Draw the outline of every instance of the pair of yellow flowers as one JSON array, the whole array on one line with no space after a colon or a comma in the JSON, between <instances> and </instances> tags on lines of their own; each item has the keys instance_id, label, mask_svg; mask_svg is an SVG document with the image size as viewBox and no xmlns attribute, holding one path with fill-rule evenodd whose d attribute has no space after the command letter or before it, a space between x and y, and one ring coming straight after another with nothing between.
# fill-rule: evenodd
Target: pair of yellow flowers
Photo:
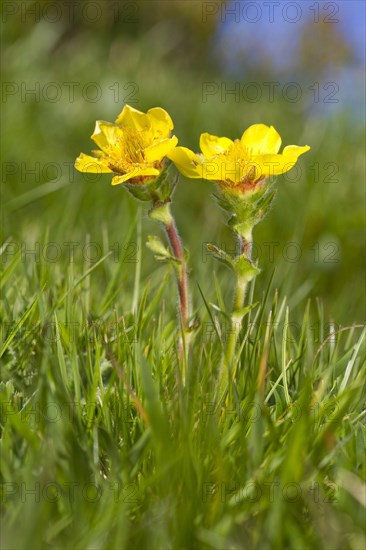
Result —
<instances>
[{"instance_id":1,"label":"pair of yellow flowers","mask_svg":"<svg viewBox=\"0 0 366 550\"><path fill-rule=\"evenodd\" d=\"M197 154L185 147L177 146L178 140L176 136L172 136L173 124L171 117L163 108L155 107L144 113L126 104L114 124L103 121L97 121L94 133L91 137L99 149L92 152L93 156L82 154L76 159L75 166L80 172L113 173L112 185L128 182L138 184L143 184L159 176L163 168L165 158L170 159L184 176L191 178L205 179L215 181L230 191L246 191L254 188L256 184L266 177L285 173L294 166L299 156L309 150L310 146L286 146L281 154L277 153L281 146L281 138L275 129L262 124L251 125L244 133L241 138L234 141L226 137L218 137L204 132L200 137L201 154Z\"/></svg>"}]
</instances>

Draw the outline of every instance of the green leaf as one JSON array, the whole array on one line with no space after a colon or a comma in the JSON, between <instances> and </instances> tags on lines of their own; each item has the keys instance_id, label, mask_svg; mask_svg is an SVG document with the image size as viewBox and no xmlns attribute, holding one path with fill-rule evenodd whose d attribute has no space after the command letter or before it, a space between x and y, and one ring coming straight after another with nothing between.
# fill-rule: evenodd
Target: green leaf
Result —
<instances>
[{"instance_id":1,"label":"green leaf","mask_svg":"<svg viewBox=\"0 0 366 550\"><path fill-rule=\"evenodd\" d=\"M238 278L244 283L248 283L253 279L260 273L260 269L250 260L242 255L236 258L233 262L235 272Z\"/></svg>"},{"instance_id":2,"label":"green leaf","mask_svg":"<svg viewBox=\"0 0 366 550\"><path fill-rule=\"evenodd\" d=\"M209 243L207 244L207 248L214 256L214 257L223 263L232 270L235 271L234 264L233 260L230 255L229 255L221 249L215 245L211 244L213 243Z\"/></svg>"},{"instance_id":3,"label":"green leaf","mask_svg":"<svg viewBox=\"0 0 366 550\"><path fill-rule=\"evenodd\" d=\"M156 259L161 261L168 260L177 260L172 256L170 252L165 246L159 237L150 235L148 236L148 240L145 245L154 253Z\"/></svg>"},{"instance_id":4,"label":"green leaf","mask_svg":"<svg viewBox=\"0 0 366 550\"><path fill-rule=\"evenodd\" d=\"M236 309L236 314L241 316L241 318L244 318L248 313L259 305L259 302L255 302L255 303L249 305L241 309L237 310Z\"/></svg>"}]
</instances>

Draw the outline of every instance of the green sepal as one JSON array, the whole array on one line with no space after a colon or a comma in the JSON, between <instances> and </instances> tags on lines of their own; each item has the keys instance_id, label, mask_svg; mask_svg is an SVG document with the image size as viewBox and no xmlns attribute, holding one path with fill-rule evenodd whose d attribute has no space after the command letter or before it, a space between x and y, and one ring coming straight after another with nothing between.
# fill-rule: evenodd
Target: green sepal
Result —
<instances>
[{"instance_id":1,"label":"green sepal","mask_svg":"<svg viewBox=\"0 0 366 550\"><path fill-rule=\"evenodd\" d=\"M179 173L172 162L166 159L164 165L163 169L157 177L142 183L132 183L128 182L124 183L124 186L131 195L138 200L145 202L162 203L170 201L179 179Z\"/></svg>"},{"instance_id":2,"label":"green sepal","mask_svg":"<svg viewBox=\"0 0 366 550\"><path fill-rule=\"evenodd\" d=\"M236 233L245 238L251 235L253 227L267 215L272 205L276 192L273 188L272 183L263 183L252 190L241 192L237 188L227 189L220 188L220 195L213 195L219 205L226 213L228 217L228 224Z\"/></svg>"},{"instance_id":3,"label":"green sepal","mask_svg":"<svg viewBox=\"0 0 366 550\"><path fill-rule=\"evenodd\" d=\"M255 219L257 223L265 217L271 209L277 190L269 187L264 194L259 197L255 204Z\"/></svg>"},{"instance_id":4,"label":"green sepal","mask_svg":"<svg viewBox=\"0 0 366 550\"><path fill-rule=\"evenodd\" d=\"M166 160L165 163L164 168L158 177L148 183L148 188L152 197L159 201L164 202L170 201L173 194L176 186L179 180L179 173L176 168L174 164L170 161Z\"/></svg>"},{"instance_id":5,"label":"green sepal","mask_svg":"<svg viewBox=\"0 0 366 550\"><path fill-rule=\"evenodd\" d=\"M123 184L125 185L124 186L129 193L136 199L140 201L146 202L150 202L151 200L151 194L148 189L148 184L135 184L127 182Z\"/></svg>"},{"instance_id":6,"label":"green sepal","mask_svg":"<svg viewBox=\"0 0 366 550\"><path fill-rule=\"evenodd\" d=\"M170 202L179 179L179 173L174 164L170 160L166 160L164 166L163 170L160 172L159 176L150 182L149 182L147 186L150 193L150 196L154 203L157 202Z\"/></svg>"}]
</instances>

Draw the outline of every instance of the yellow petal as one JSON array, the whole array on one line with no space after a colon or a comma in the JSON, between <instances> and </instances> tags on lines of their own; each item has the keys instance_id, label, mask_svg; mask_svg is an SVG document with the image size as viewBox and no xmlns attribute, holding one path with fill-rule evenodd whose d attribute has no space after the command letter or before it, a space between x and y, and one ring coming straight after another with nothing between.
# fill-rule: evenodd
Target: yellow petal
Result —
<instances>
[{"instance_id":1,"label":"yellow petal","mask_svg":"<svg viewBox=\"0 0 366 550\"><path fill-rule=\"evenodd\" d=\"M309 150L310 146L287 146L284 150L282 154L274 155L262 155L256 156L253 160L257 169L257 175L264 176L269 176L283 174L290 170L296 163L299 156Z\"/></svg>"},{"instance_id":2,"label":"yellow petal","mask_svg":"<svg viewBox=\"0 0 366 550\"><path fill-rule=\"evenodd\" d=\"M268 154L275 154L279 151L281 144L281 138L277 132L273 127L269 127L263 124L256 124L249 127L243 134L241 138L241 144L248 149L253 155Z\"/></svg>"},{"instance_id":3,"label":"yellow petal","mask_svg":"<svg viewBox=\"0 0 366 550\"><path fill-rule=\"evenodd\" d=\"M118 126L123 127L127 127L139 130L147 129L150 125L150 120L148 116L144 113L128 105L125 105L122 111L115 121Z\"/></svg>"},{"instance_id":4,"label":"yellow petal","mask_svg":"<svg viewBox=\"0 0 366 550\"><path fill-rule=\"evenodd\" d=\"M96 124L94 132L91 137L91 138L103 151L107 151L109 145L117 143L118 137L122 137L122 131L120 127L114 124L108 122L102 121L96 121Z\"/></svg>"},{"instance_id":5,"label":"yellow petal","mask_svg":"<svg viewBox=\"0 0 366 550\"><path fill-rule=\"evenodd\" d=\"M310 146L306 145L307 146L301 146L291 145L285 147L282 154L285 155L293 155L297 158L301 155L310 150Z\"/></svg>"},{"instance_id":6,"label":"yellow petal","mask_svg":"<svg viewBox=\"0 0 366 550\"><path fill-rule=\"evenodd\" d=\"M171 160L172 160L180 172L185 176L189 178L202 178L202 159L186 147L176 147L166 156Z\"/></svg>"},{"instance_id":7,"label":"yellow petal","mask_svg":"<svg viewBox=\"0 0 366 550\"><path fill-rule=\"evenodd\" d=\"M174 127L172 120L168 113L163 109L159 107L155 107L147 111L147 115L151 121L151 125L154 135L160 135L163 137L169 137L171 131Z\"/></svg>"},{"instance_id":8,"label":"yellow petal","mask_svg":"<svg viewBox=\"0 0 366 550\"><path fill-rule=\"evenodd\" d=\"M145 158L147 162L152 162L161 160L171 152L176 146L178 142L178 138L174 136L169 139L164 139L153 144L146 148L144 151Z\"/></svg>"},{"instance_id":9,"label":"yellow petal","mask_svg":"<svg viewBox=\"0 0 366 550\"><path fill-rule=\"evenodd\" d=\"M278 175L286 172L292 168L296 162L296 158L290 157L286 157L282 155L257 155L253 161L253 166L255 166L256 171L255 176L255 180L264 177Z\"/></svg>"},{"instance_id":10,"label":"yellow petal","mask_svg":"<svg viewBox=\"0 0 366 550\"><path fill-rule=\"evenodd\" d=\"M140 176L157 176L160 174L159 170L152 167L140 168L142 167L136 167L136 168L127 173L123 175L114 176L112 180L112 185L117 185L126 182L131 179Z\"/></svg>"},{"instance_id":11,"label":"yellow petal","mask_svg":"<svg viewBox=\"0 0 366 550\"><path fill-rule=\"evenodd\" d=\"M223 153L234 143L229 138L223 137L218 137L207 133L203 133L200 137L200 148L203 154L208 158L221 153Z\"/></svg>"},{"instance_id":12,"label":"yellow petal","mask_svg":"<svg viewBox=\"0 0 366 550\"><path fill-rule=\"evenodd\" d=\"M81 153L75 162L75 167L78 171L82 172L95 173L109 173L113 171L101 160L91 156Z\"/></svg>"}]
</instances>

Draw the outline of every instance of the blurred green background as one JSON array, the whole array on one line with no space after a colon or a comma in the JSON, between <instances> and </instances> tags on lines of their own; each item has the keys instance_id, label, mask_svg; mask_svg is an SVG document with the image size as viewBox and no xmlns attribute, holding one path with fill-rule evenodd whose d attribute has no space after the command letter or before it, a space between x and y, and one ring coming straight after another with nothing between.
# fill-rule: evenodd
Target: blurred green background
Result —
<instances>
[{"instance_id":1,"label":"blurred green background","mask_svg":"<svg viewBox=\"0 0 366 550\"><path fill-rule=\"evenodd\" d=\"M233 138L239 137L248 125L259 122L275 126L285 144L311 145L311 151L300 160L298 168L277 180L278 196L270 216L255 230L256 252L263 270L255 290L260 295L275 267L274 284L301 315L308 297L323 297L327 315L341 325L364 321L364 268L365 246L364 220L365 166L362 60L358 59L342 25L347 18L347 2L338 2L337 22L322 2L317 14L309 11L309 2L301 3L303 14L297 22L291 13L276 12L272 27L260 26L266 15L253 24L254 13L241 11L246 2L239 2L240 12L230 16L225 2L175 1L117 2L64 2L3 2L2 162L3 236L32 250L38 245L62 278L68 263L67 243L75 242L75 269L82 271L85 260L81 249L88 238L105 252L105 247L125 247L136 239L137 204L121 186L111 187L109 176L82 175L73 169L73 163L80 150L88 154L94 147L90 139L96 119L114 121L126 102L143 111L158 105L170 112L180 144L197 150L200 133L204 131ZM216 203L209 197L214 188L207 182L181 179L173 207L184 243L190 251L191 278L196 306L202 302L194 282L198 281L208 298L214 293L213 268L220 271L227 299L231 300L232 278L205 252L208 241L233 249L234 243ZM142 275L160 277L165 267L158 266L144 244L147 234L157 231L142 209ZM277 47L275 27L285 39L288 29L292 33L285 47L289 61L278 51L281 64L270 57ZM126 261L122 284L127 291L133 286L135 263ZM93 274L105 285L108 271ZM291 42L294 30L298 41L295 49ZM131 260L139 260L132 244ZM57 244L53 250L46 247L49 242ZM95 249L96 260L103 255ZM31 263L31 254L23 258Z\"/></svg>"}]
</instances>

